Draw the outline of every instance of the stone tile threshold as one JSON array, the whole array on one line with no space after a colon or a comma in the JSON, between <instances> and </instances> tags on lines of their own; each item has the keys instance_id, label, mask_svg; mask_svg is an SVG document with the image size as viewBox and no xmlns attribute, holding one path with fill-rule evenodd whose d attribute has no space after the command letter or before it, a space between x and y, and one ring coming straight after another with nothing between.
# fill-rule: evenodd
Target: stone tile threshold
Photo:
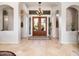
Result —
<instances>
[{"instance_id":1,"label":"stone tile threshold","mask_svg":"<svg viewBox=\"0 0 79 59\"><path fill-rule=\"evenodd\" d=\"M28 37L29 40L48 40L52 39L48 36L31 36L33 37Z\"/></svg>"}]
</instances>

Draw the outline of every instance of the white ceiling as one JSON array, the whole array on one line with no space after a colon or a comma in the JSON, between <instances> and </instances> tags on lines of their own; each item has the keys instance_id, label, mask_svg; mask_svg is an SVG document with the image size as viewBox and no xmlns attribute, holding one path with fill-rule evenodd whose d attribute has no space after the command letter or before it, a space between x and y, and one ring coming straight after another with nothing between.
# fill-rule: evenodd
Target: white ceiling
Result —
<instances>
[{"instance_id":1,"label":"white ceiling","mask_svg":"<svg viewBox=\"0 0 79 59\"><path fill-rule=\"evenodd\" d=\"M49 6L53 7L61 4L58 2L43 2L42 1L41 6L45 6L46 8L46 6L51 7ZM38 7L39 6L38 2L25 2L26 6L29 7Z\"/></svg>"}]
</instances>

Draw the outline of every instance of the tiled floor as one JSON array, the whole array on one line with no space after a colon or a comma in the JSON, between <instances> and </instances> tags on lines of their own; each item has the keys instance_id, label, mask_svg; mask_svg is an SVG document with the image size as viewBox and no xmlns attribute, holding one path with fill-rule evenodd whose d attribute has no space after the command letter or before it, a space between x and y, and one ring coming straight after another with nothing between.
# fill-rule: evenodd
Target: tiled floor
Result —
<instances>
[{"instance_id":1,"label":"tiled floor","mask_svg":"<svg viewBox=\"0 0 79 59\"><path fill-rule=\"evenodd\" d=\"M21 44L16 44L12 45L11 43L11 45L7 44L6 45L4 44L0 44L0 48L1 52L3 50L7 51L5 50L12 51L18 56L72 56L79 55L79 49L78 45L63 45L59 43L57 39L47 40L35 40L21 39L23 40L19 43Z\"/></svg>"}]
</instances>

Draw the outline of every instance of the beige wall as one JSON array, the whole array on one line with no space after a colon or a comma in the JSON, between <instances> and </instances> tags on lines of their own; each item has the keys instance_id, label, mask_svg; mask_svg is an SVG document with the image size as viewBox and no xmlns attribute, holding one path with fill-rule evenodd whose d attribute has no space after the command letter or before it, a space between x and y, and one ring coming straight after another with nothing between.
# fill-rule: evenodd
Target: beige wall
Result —
<instances>
[{"instance_id":1,"label":"beige wall","mask_svg":"<svg viewBox=\"0 0 79 59\"><path fill-rule=\"evenodd\" d=\"M20 19L22 23L23 21L23 27L21 29L21 37L28 37L29 31L28 20L29 20L28 17L29 19L28 14L28 9L26 5L24 4L26 3L20 3L20 7L19 5L20 9L20 13L22 9L23 13L23 14L20 15ZM20 24L21 26L21 23Z\"/></svg>"},{"instance_id":2,"label":"beige wall","mask_svg":"<svg viewBox=\"0 0 79 59\"><path fill-rule=\"evenodd\" d=\"M57 15L56 17L56 11L59 10L58 23L59 23L60 16L61 12L61 5L58 6L54 7L53 6L52 17L51 15L52 21L52 35L51 36L55 38L56 38L60 37L60 32L59 28L56 28L56 19ZM60 24L59 25L60 27ZM59 39L60 39L61 38L59 38Z\"/></svg>"}]
</instances>

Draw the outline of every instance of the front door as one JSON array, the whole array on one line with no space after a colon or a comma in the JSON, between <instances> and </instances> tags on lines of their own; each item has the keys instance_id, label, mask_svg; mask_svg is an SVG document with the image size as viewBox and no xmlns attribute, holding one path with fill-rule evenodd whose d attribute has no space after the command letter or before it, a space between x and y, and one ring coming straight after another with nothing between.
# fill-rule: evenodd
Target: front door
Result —
<instances>
[{"instance_id":1,"label":"front door","mask_svg":"<svg viewBox=\"0 0 79 59\"><path fill-rule=\"evenodd\" d=\"M33 17L33 36L46 36L47 34L47 17Z\"/></svg>"}]
</instances>

